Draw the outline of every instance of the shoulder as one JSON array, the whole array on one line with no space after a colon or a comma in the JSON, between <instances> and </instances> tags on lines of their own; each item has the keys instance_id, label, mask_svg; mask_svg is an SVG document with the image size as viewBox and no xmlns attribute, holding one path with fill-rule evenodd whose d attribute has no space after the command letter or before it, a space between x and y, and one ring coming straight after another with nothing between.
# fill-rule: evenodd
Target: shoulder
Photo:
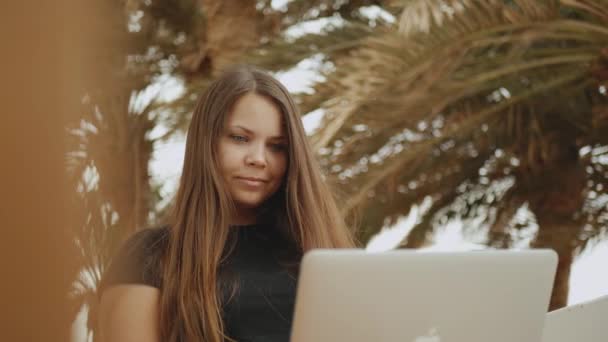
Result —
<instances>
[{"instance_id":1,"label":"shoulder","mask_svg":"<svg viewBox=\"0 0 608 342\"><path fill-rule=\"evenodd\" d=\"M128 253L129 256L134 256L139 254L144 255L152 255L159 254L166 246L169 236L169 227L159 227L157 228L150 228L141 230L135 233L129 238L124 243L117 255Z\"/></svg>"},{"instance_id":2,"label":"shoulder","mask_svg":"<svg viewBox=\"0 0 608 342\"><path fill-rule=\"evenodd\" d=\"M155 341L159 341L159 332L160 290L149 286L128 284L113 286L105 291L101 298L99 309L98 324L101 342L111 341L115 342L120 341L145 341L150 342Z\"/></svg>"},{"instance_id":3,"label":"shoulder","mask_svg":"<svg viewBox=\"0 0 608 342\"><path fill-rule=\"evenodd\" d=\"M161 284L161 259L164 252L168 245L169 237L169 227L162 227L160 228L151 228L142 230L135 233L123 243L113 258L108 268L104 273L102 281L100 286L101 292L111 286L123 284L140 284L160 288Z\"/></svg>"}]
</instances>

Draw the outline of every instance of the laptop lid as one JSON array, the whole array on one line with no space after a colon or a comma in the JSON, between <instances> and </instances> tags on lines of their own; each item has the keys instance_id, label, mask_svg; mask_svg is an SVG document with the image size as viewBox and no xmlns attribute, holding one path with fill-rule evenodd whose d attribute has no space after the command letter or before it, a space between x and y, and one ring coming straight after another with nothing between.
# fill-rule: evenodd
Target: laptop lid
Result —
<instances>
[{"instance_id":1,"label":"laptop lid","mask_svg":"<svg viewBox=\"0 0 608 342\"><path fill-rule=\"evenodd\" d=\"M426 252L407 250L399 250L380 253L370 253L356 249L346 250L313 250L304 256L299 277L291 338L292 342L488 342L538 342L541 338L544 320L548 307L557 261L557 254L551 250L447 252Z\"/></svg>"},{"instance_id":2,"label":"laptop lid","mask_svg":"<svg viewBox=\"0 0 608 342\"><path fill-rule=\"evenodd\" d=\"M548 313L546 316L542 342L570 342L574 341L595 342L603 342L608 341L608 326L607 322L608 316L608 296L603 296L590 301L570 306Z\"/></svg>"}]
</instances>

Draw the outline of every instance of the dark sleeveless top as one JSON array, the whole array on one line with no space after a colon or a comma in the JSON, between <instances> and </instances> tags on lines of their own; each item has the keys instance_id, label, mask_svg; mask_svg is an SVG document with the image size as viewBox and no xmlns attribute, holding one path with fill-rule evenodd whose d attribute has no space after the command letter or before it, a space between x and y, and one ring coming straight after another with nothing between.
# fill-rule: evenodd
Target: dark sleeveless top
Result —
<instances>
[{"instance_id":1,"label":"dark sleeveless top","mask_svg":"<svg viewBox=\"0 0 608 342\"><path fill-rule=\"evenodd\" d=\"M228 256L226 263L222 266L223 278L237 284L235 293L231 295L222 294L223 302L223 312L222 317L227 335L239 342L288 342L292 321L297 283L296 272L286 265L285 260L294 260L294 254L286 241L276 229L266 225L232 226L230 241L234 241L234 248ZM127 240L104 275L99 293L109 286L117 284L143 284L162 289L160 258L163 250L167 247L169 228L143 229Z\"/></svg>"}]
</instances>

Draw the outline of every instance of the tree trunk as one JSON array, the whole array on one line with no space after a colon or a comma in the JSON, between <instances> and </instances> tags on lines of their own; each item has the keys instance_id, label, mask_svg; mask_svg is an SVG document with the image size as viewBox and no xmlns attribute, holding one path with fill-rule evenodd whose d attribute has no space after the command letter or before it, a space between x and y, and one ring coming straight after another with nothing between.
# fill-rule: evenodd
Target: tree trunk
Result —
<instances>
[{"instance_id":1,"label":"tree trunk","mask_svg":"<svg viewBox=\"0 0 608 342\"><path fill-rule=\"evenodd\" d=\"M539 227L538 233L531 244L531 248L549 248L556 251L559 258L549 310L551 311L566 306L568 302L569 281L571 266L577 248L580 244L579 236L583 223L577 214L582 207L584 201L585 173L578 161L568 163L562 163L551 169L545 169L541 175L530 180L532 185L528 187L530 192L528 196L530 209L535 213Z\"/></svg>"},{"instance_id":2,"label":"tree trunk","mask_svg":"<svg viewBox=\"0 0 608 342\"><path fill-rule=\"evenodd\" d=\"M551 225L546 222L541 226L539 221L539 231L531 245L532 248L549 248L555 250L558 255L558 262L549 308L549 312L563 307L568 304L569 286L570 273L576 247L575 242L577 236L573 236L573 232L578 232L580 225L574 224L570 225L566 224L559 224L555 223Z\"/></svg>"},{"instance_id":3,"label":"tree trunk","mask_svg":"<svg viewBox=\"0 0 608 342\"><path fill-rule=\"evenodd\" d=\"M280 16L276 13L263 13L255 8L258 1L248 0L199 0L205 16L205 27L202 33L198 51L183 58L182 65L187 72L192 73L215 74L230 65L239 62L241 56L249 50L260 45L261 39L264 35L274 35L278 33L280 22Z\"/></svg>"}]
</instances>

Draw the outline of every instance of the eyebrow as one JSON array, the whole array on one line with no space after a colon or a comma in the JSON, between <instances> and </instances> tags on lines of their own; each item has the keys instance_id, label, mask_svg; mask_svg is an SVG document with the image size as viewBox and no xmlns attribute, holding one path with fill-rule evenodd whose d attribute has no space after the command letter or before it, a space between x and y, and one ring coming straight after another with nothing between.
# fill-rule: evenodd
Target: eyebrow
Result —
<instances>
[{"instance_id":1,"label":"eyebrow","mask_svg":"<svg viewBox=\"0 0 608 342\"><path fill-rule=\"evenodd\" d=\"M249 134L255 135L254 134L254 132L242 126L238 125L234 125L233 128L237 128L242 130ZM277 140L286 140L286 137L285 137L281 135L280 136L276 136L270 137L270 139Z\"/></svg>"}]
</instances>

